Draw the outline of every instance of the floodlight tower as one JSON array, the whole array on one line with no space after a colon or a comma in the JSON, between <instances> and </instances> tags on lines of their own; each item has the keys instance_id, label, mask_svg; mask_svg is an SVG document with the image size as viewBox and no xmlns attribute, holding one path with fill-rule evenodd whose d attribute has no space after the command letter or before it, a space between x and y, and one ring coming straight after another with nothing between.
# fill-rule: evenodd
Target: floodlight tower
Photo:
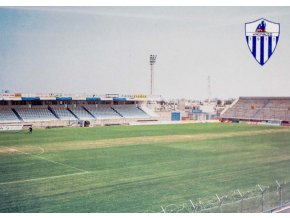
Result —
<instances>
[{"instance_id":1,"label":"floodlight tower","mask_svg":"<svg viewBox=\"0 0 290 218\"><path fill-rule=\"evenodd\" d=\"M157 55L150 55L150 62L151 72L151 76L150 91L150 95L153 95L154 83L154 65L156 61Z\"/></svg>"}]
</instances>

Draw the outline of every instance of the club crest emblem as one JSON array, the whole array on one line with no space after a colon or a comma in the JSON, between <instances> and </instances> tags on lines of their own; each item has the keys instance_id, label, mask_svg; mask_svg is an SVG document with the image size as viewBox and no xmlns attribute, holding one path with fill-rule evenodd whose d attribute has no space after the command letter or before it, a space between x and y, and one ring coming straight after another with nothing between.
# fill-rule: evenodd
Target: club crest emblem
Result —
<instances>
[{"instance_id":1,"label":"club crest emblem","mask_svg":"<svg viewBox=\"0 0 290 218\"><path fill-rule=\"evenodd\" d=\"M261 19L251 22L245 23L245 30L246 40L249 48L253 56L259 64L263 66L270 58L274 52L277 46L279 38L280 30L280 24L269 21L265 19L261 18Z\"/></svg>"}]
</instances>

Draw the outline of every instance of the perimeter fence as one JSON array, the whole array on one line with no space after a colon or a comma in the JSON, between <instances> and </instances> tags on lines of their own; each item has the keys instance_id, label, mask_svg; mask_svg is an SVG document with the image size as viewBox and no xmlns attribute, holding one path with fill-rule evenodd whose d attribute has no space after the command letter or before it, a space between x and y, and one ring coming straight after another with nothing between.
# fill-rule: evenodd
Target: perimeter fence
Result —
<instances>
[{"instance_id":1,"label":"perimeter fence","mask_svg":"<svg viewBox=\"0 0 290 218\"><path fill-rule=\"evenodd\" d=\"M282 183L276 180L275 183L270 186L257 185L251 189L246 191L242 191L238 189L228 193L224 194L216 194L210 198L206 199L191 200L190 198L187 202L177 204L161 205L159 211L145 211L148 212L175 213L244 213L273 212L286 206L290 204L290 183L284 182Z\"/></svg>"}]
</instances>

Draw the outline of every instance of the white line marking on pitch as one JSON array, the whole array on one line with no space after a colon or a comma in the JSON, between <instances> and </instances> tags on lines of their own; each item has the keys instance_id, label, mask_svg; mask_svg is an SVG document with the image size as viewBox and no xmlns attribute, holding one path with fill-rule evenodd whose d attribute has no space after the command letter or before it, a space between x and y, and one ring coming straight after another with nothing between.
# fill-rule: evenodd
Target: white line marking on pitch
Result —
<instances>
[{"instance_id":1,"label":"white line marking on pitch","mask_svg":"<svg viewBox=\"0 0 290 218\"><path fill-rule=\"evenodd\" d=\"M43 150L45 149L41 147L37 147L42 151L38 154L37 155L37 156L42 154L46 151Z\"/></svg>"},{"instance_id":2,"label":"white line marking on pitch","mask_svg":"<svg viewBox=\"0 0 290 218\"><path fill-rule=\"evenodd\" d=\"M14 150L20 153L34 157L50 162L64 166L84 172L89 172L87 171L82 169L66 164L65 164L58 162L50 160L40 156L30 154L19 150L14 148L12 148ZM9 149L11 148L6 147L4 147Z\"/></svg>"},{"instance_id":3,"label":"white line marking on pitch","mask_svg":"<svg viewBox=\"0 0 290 218\"><path fill-rule=\"evenodd\" d=\"M90 172L85 171L87 172L82 172L70 174L61 175L57 176L44 177L31 179L21 180L6 182L0 183L0 185L14 184L26 182L37 181L41 180L52 179L66 177L78 175L88 174Z\"/></svg>"}]
</instances>

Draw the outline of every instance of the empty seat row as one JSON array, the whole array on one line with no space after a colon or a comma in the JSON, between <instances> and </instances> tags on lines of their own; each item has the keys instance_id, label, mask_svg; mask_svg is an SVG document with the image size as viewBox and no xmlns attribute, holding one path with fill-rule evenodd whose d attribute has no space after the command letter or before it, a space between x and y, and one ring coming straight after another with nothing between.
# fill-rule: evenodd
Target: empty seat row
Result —
<instances>
[{"instance_id":1,"label":"empty seat row","mask_svg":"<svg viewBox=\"0 0 290 218\"><path fill-rule=\"evenodd\" d=\"M84 120L93 120L94 118L93 116L86 111L83 107L79 106L78 107L70 108L70 109L79 119Z\"/></svg>"},{"instance_id":2,"label":"empty seat row","mask_svg":"<svg viewBox=\"0 0 290 218\"><path fill-rule=\"evenodd\" d=\"M20 122L20 121L13 111L10 109L0 109L0 122L4 123L7 122Z\"/></svg>"},{"instance_id":3,"label":"empty seat row","mask_svg":"<svg viewBox=\"0 0 290 218\"><path fill-rule=\"evenodd\" d=\"M109 105L88 105L84 106L80 106L68 108L55 106L36 108L15 108L15 114L12 109L0 109L0 122L21 122L21 120L17 118L18 114L22 120L26 122L35 121L52 121L60 119L61 120L78 120L76 119L85 120L95 120L109 119L130 118L149 118L150 116L140 108L134 105L116 105L112 107Z\"/></svg>"},{"instance_id":4,"label":"empty seat row","mask_svg":"<svg viewBox=\"0 0 290 218\"><path fill-rule=\"evenodd\" d=\"M73 114L65 108L50 107L52 108L52 109L60 120L77 120L77 117L76 119L74 115L73 117Z\"/></svg>"},{"instance_id":5,"label":"empty seat row","mask_svg":"<svg viewBox=\"0 0 290 218\"><path fill-rule=\"evenodd\" d=\"M19 108L15 109L21 118L25 121L50 121L57 120L57 118L46 108Z\"/></svg>"},{"instance_id":6,"label":"empty seat row","mask_svg":"<svg viewBox=\"0 0 290 218\"><path fill-rule=\"evenodd\" d=\"M116 105L112 107L124 117L127 118L147 118L150 116L147 114L142 110L134 105Z\"/></svg>"},{"instance_id":7,"label":"empty seat row","mask_svg":"<svg viewBox=\"0 0 290 218\"><path fill-rule=\"evenodd\" d=\"M223 118L234 118L241 119L262 120L271 120L290 121L289 116L290 118L290 100L284 99L258 99L240 99L233 105L226 110L221 116Z\"/></svg>"},{"instance_id":8,"label":"empty seat row","mask_svg":"<svg viewBox=\"0 0 290 218\"><path fill-rule=\"evenodd\" d=\"M109 106L104 105L100 106L99 105L95 105L93 106L86 106L86 109L97 119L114 119L121 118L121 116Z\"/></svg>"}]
</instances>

